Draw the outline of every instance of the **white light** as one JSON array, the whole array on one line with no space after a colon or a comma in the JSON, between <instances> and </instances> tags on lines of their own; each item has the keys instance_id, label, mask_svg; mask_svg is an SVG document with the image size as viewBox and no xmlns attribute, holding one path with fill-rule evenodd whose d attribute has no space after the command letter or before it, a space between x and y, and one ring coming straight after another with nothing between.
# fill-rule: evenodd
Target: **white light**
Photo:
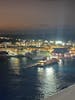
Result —
<instances>
[{"instance_id":1,"label":"white light","mask_svg":"<svg viewBox=\"0 0 75 100\"><path fill-rule=\"evenodd\" d=\"M48 43L48 41L46 40L43 42Z\"/></svg>"},{"instance_id":2,"label":"white light","mask_svg":"<svg viewBox=\"0 0 75 100\"><path fill-rule=\"evenodd\" d=\"M65 44L66 43L62 43L63 47Z\"/></svg>"},{"instance_id":3,"label":"white light","mask_svg":"<svg viewBox=\"0 0 75 100\"><path fill-rule=\"evenodd\" d=\"M46 68L46 74L47 76L53 74L54 73L54 69L52 67L50 68Z\"/></svg>"},{"instance_id":4,"label":"white light","mask_svg":"<svg viewBox=\"0 0 75 100\"><path fill-rule=\"evenodd\" d=\"M44 69L42 68L38 68L38 70L37 70L39 75L42 75L44 73Z\"/></svg>"},{"instance_id":5,"label":"white light","mask_svg":"<svg viewBox=\"0 0 75 100\"><path fill-rule=\"evenodd\" d=\"M31 40L34 42L36 40Z\"/></svg>"},{"instance_id":6,"label":"white light","mask_svg":"<svg viewBox=\"0 0 75 100\"><path fill-rule=\"evenodd\" d=\"M50 43L54 43L54 41L50 41Z\"/></svg>"},{"instance_id":7,"label":"white light","mask_svg":"<svg viewBox=\"0 0 75 100\"><path fill-rule=\"evenodd\" d=\"M61 41L56 41L55 44L63 44L63 42Z\"/></svg>"},{"instance_id":8,"label":"white light","mask_svg":"<svg viewBox=\"0 0 75 100\"><path fill-rule=\"evenodd\" d=\"M59 59L59 63L58 61L59 67L61 67L63 66L63 62L62 59Z\"/></svg>"}]
</instances>

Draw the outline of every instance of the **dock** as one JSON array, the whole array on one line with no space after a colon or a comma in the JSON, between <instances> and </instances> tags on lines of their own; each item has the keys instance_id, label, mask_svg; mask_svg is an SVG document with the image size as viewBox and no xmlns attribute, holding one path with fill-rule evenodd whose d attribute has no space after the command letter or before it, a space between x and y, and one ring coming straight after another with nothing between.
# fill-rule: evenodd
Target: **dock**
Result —
<instances>
[{"instance_id":1,"label":"dock","mask_svg":"<svg viewBox=\"0 0 75 100\"><path fill-rule=\"evenodd\" d=\"M75 100L75 85L73 85L69 87L62 90L54 95L44 99L42 100Z\"/></svg>"}]
</instances>

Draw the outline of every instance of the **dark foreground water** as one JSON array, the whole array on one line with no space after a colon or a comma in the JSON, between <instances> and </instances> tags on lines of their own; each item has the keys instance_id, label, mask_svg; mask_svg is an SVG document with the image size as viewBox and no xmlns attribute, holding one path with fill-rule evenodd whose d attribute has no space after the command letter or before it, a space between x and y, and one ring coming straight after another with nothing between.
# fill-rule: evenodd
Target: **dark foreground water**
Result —
<instances>
[{"instance_id":1,"label":"dark foreground water","mask_svg":"<svg viewBox=\"0 0 75 100\"><path fill-rule=\"evenodd\" d=\"M47 97L54 94L58 91L67 87L70 85L74 84L75 82L75 62L72 60L65 60L64 63L60 62L60 63L55 65L47 66L43 68L37 67L27 68L26 64L27 66L30 63L32 63L32 61L29 61L25 58L10 58L9 60L5 61L0 61L0 100L42 100Z\"/></svg>"}]
</instances>

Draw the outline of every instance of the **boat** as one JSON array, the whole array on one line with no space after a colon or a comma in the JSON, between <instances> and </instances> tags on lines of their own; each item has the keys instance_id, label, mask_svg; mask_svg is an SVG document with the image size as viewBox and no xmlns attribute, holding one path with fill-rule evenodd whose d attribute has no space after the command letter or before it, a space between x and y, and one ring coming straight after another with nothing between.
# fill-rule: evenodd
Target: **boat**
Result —
<instances>
[{"instance_id":1,"label":"boat","mask_svg":"<svg viewBox=\"0 0 75 100\"><path fill-rule=\"evenodd\" d=\"M43 60L39 61L36 65L38 67L43 67L49 65L58 64L58 62L59 60L55 58L53 58L49 60Z\"/></svg>"}]
</instances>

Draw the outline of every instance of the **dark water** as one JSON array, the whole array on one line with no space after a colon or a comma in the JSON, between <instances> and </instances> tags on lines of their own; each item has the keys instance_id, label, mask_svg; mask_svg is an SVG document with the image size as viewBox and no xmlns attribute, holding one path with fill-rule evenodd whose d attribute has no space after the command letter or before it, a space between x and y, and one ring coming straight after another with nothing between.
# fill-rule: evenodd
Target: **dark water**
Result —
<instances>
[{"instance_id":1,"label":"dark water","mask_svg":"<svg viewBox=\"0 0 75 100\"><path fill-rule=\"evenodd\" d=\"M5 62L3 61L0 62L0 100L42 100L47 97L54 94L58 91L60 91L60 90L65 88L75 83L75 62L72 60L65 60L63 64L62 62L60 63L55 65L47 66L43 68L37 67L27 68L26 64L32 63L32 61L29 61L25 58L11 58Z\"/></svg>"}]
</instances>

